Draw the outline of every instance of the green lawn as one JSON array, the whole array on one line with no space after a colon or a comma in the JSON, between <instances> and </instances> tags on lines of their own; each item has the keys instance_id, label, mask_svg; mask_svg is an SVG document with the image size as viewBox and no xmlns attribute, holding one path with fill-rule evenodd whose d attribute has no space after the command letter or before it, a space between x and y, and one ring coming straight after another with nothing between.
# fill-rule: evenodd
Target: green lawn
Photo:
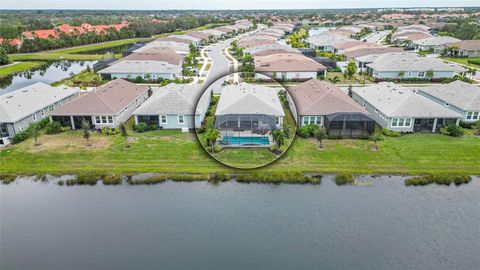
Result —
<instances>
[{"instance_id":1,"label":"green lawn","mask_svg":"<svg viewBox=\"0 0 480 270\"><path fill-rule=\"evenodd\" d=\"M101 78L100 74L96 73L95 73L92 68L91 71L87 73L87 69L71 77L55 82L54 82L50 85L55 86L57 86L62 84L73 87L79 87L83 89L84 89L88 86L96 86L101 82ZM96 84L94 85L90 85L94 83Z\"/></svg>"},{"instance_id":2,"label":"green lawn","mask_svg":"<svg viewBox=\"0 0 480 270\"><path fill-rule=\"evenodd\" d=\"M46 63L40 62L28 61L30 62L22 62L2 67L0 67L0 77L2 76L6 76L11 74L23 71L29 69L31 69L39 67L45 64Z\"/></svg>"},{"instance_id":3,"label":"green lawn","mask_svg":"<svg viewBox=\"0 0 480 270\"><path fill-rule=\"evenodd\" d=\"M12 55L8 56L14 61L46 61L67 60L90 61L96 60L100 60L108 57L108 55L100 55L78 54L70 54L50 53L36 53L32 54L24 54ZM109 57L113 57L111 54Z\"/></svg>"},{"instance_id":4,"label":"green lawn","mask_svg":"<svg viewBox=\"0 0 480 270\"><path fill-rule=\"evenodd\" d=\"M60 54L72 54L97 50L110 48L112 47L116 47L124 45L131 44L142 41L148 41L152 39L146 38L133 38L131 39L126 39L107 42L100 43L81 46L76 47L72 48L61 49L59 50L51 51L51 53Z\"/></svg>"},{"instance_id":5,"label":"green lawn","mask_svg":"<svg viewBox=\"0 0 480 270\"><path fill-rule=\"evenodd\" d=\"M444 58L447 60L461 64L466 65L468 65L472 67L479 68L480 68L480 65L468 63L468 60L473 60L480 61L480 57L472 57L470 58Z\"/></svg>"},{"instance_id":6,"label":"green lawn","mask_svg":"<svg viewBox=\"0 0 480 270\"><path fill-rule=\"evenodd\" d=\"M138 134L131 132L131 148L125 148L123 139L119 135L107 136L96 134L91 139L92 146L86 147L80 131L72 131L56 135L44 135L39 138L40 146L34 146L31 140L0 150L0 173L34 174L39 173L117 172L122 173L153 172L173 173L177 172L194 173L239 172L215 161L206 153L198 142L194 134L177 131L160 130ZM364 140L327 140L323 149L319 148L316 140L296 138L289 151L276 162L257 171L280 172L293 171L325 173L330 172L415 174L422 173L455 173L480 175L480 137L469 135L459 138L455 138L437 134L415 134L394 138L388 138L379 144L380 150L375 150L372 142ZM228 158L242 163L254 163L256 158L264 159L266 150L254 151L250 156L244 154L230 153Z\"/></svg>"}]
</instances>

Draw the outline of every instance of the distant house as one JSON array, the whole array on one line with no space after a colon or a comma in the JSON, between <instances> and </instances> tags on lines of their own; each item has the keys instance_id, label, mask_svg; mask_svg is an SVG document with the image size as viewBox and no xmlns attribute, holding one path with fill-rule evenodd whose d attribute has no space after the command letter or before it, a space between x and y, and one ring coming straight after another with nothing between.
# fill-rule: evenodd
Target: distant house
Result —
<instances>
[{"instance_id":1,"label":"distant house","mask_svg":"<svg viewBox=\"0 0 480 270\"><path fill-rule=\"evenodd\" d=\"M320 76L326 76L326 67L318 63L312 59L300 54L284 53L282 54L274 54L266 56L254 58L255 63L256 79L266 79L262 74L266 75L279 80L303 81Z\"/></svg>"},{"instance_id":2,"label":"distant house","mask_svg":"<svg viewBox=\"0 0 480 270\"><path fill-rule=\"evenodd\" d=\"M308 44L309 43L311 48L322 51L330 52L334 52L335 50L334 48L335 44L350 41L354 41L354 39L349 38L345 36L337 34L325 32L316 35L310 36L307 40Z\"/></svg>"},{"instance_id":3,"label":"distant house","mask_svg":"<svg viewBox=\"0 0 480 270\"><path fill-rule=\"evenodd\" d=\"M63 105L73 99L81 91L77 88L72 88L65 86L53 87L43 83L39 82L34 84L24 87L12 92L4 94L0 96L0 137L13 137L14 135L27 129L30 124L41 120L46 117L48 112Z\"/></svg>"},{"instance_id":4,"label":"distant house","mask_svg":"<svg viewBox=\"0 0 480 270\"><path fill-rule=\"evenodd\" d=\"M386 53L379 56L371 63L366 65L366 70L375 80L379 81L393 79L419 79L442 80L446 78L452 78L456 75L467 71L460 66L455 64L446 63L441 59L433 57L423 57L419 56L415 53L403 53Z\"/></svg>"},{"instance_id":5,"label":"distant house","mask_svg":"<svg viewBox=\"0 0 480 270\"><path fill-rule=\"evenodd\" d=\"M298 48L298 49L301 53L302 54L308 57L312 58L316 56L316 50L311 48Z\"/></svg>"},{"instance_id":6,"label":"distant house","mask_svg":"<svg viewBox=\"0 0 480 270\"><path fill-rule=\"evenodd\" d=\"M335 69L337 66L336 61L327 57L314 57L313 60L314 60L318 63L328 68L329 69Z\"/></svg>"},{"instance_id":7,"label":"distant house","mask_svg":"<svg viewBox=\"0 0 480 270\"><path fill-rule=\"evenodd\" d=\"M97 72L103 76L103 78L108 79L114 79L118 78L129 79L133 79L140 77L145 80L152 80L167 79L171 80L182 77L182 65L174 65L164 61L140 60L123 60Z\"/></svg>"},{"instance_id":8,"label":"distant house","mask_svg":"<svg viewBox=\"0 0 480 270\"><path fill-rule=\"evenodd\" d=\"M448 36L434 36L427 38L414 41L413 42L414 46L415 44L415 49L422 51L426 51L433 50L433 52L438 53L442 53L443 50L450 45L459 42L460 40L456 38Z\"/></svg>"},{"instance_id":9,"label":"distant house","mask_svg":"<svg viewBox=\"0 0 480 270\"><path fill-rule=\"evenodd\" d=\"M165 48L169 48L174 50L177 54L182 55L187 55L189 52L189 48L188 44L180 43L172 41L158 40L152 41L137 49L133 52L140 52L158 50L162 50Z\"/></svg>"},{"instance_id":10,"label":"distant house","mask_svg":"<svg viewBox=\"0 0 480 270\"><path fill-rule=\"evenodd\" d=\"M161 48L155 49L145 50L141 52L136 52L122 58L110 64L110 66L119 63L123 61L157 61L166 62L172 65L182 65L183 61L183 56L176 53L173 49L165 47L166 48Z\"/></svg>"},{"instance_id":11,"label":"distant house","mask_svg":"<svg viewBox=\"0 0 480 270\"><path fill-rule=\"evenodd\" d=\"M147 100L150 94L150 89L146 86L140 86L122 79L116 79L96 88L92 91L48 113L51 121L58 121L64 126L68 126L73 129L80 128L84 120L95 128L109 127L113 128L128 120L132 115L133 111L140 106L143 102Z\"/></svg>"},{"instance_id":12,"label":"distant house","mask_svg":"<svg viewBox=\"0 0 480 270\"><path fill-rule=\"evenodd\" d=\"M375 127L375 123L368 112L354 101L344 92L339 88L327 82L312 79L289 89L289 92L294 102L290 102L290 108L296 120L299 127L312 124L317 125L326 129L329 135L339 135L345 137L350 137L367 136L373 132Z\"/></svg>"},{"instance_id":13,"label":"distant house","mask_svg":"<svg viewBox=\"0 0 480 270\"><path fill-rule=\"evenodd\" d=\"M450 44L451 47L455 47L455 49L453 49L453 54L454 56L475 57L479 57L480 55L480 40L464 40L456 43Z\"/></svg>"},{"instance_id":14,"label":"distant house","mask_svg":"<svg viewBox=\"0 0 480 270\"><path fill-rule=\"evenodd\" d=\"M390 82L380 82L380 83L364 87L353 88L352 93L352 98L369 112L374 120L381 126L394 131L407 132L439 132L440 128L444 127L450 124L458 124L462 115L419 94L417 90L406 88Z\"/></svg>"},{"instance_id":15,"label":"distant house","mask_svg":"<svg viewBox=\"0 0 480 270\"><path fill-rule=\"evenodd\" d=\"M169 84L166 86L152 89L152 95L149 99L133 112L135 119L135 124L142 123L149 125L153 125L163 129L180 129L185 128L192 129L200 127L202 121L203 121L210 102L210 94L206 93L202 95L201 88L183 84Z\"/></svg>"},{"instance_id":16,"label":"distant house","mask_svg":"<svg viewBox=\"0 0 480 270\"><path fill-rule=\"evenodd\" d=\"M243 38L238 41L238 46L244 49L254 48L257 47L267 45L271 45L278 44L276 38L268 36L252 36L244 38Z\"/></svg>"},{"instance_id":17,"label":"distant house","mask_svg":"<svg viewBox=\"0 0 480 270\"><path fill-rule=\"evenodd\" d=\"M442 84L419 88L418 93L435 102L459 113L463 116L461 121L470 122L480 121L480 87L478 86L463 82L458 80L447 84Z\"/></svg>"},{"instance_id":18,"label":"distant house","mask_svg":"<svg viewBox=\"0 0 480 270\"><path fill-rule=\"evenodd\" d=\"M289 46L277 44L273 44L271 45L265 45L246 49L244 52L253 55L254 57L259 56L265 56L273 54L284 53L295 53L300 54L300 51L297 49L289 47Z\"/></svg>"}]
</instances>

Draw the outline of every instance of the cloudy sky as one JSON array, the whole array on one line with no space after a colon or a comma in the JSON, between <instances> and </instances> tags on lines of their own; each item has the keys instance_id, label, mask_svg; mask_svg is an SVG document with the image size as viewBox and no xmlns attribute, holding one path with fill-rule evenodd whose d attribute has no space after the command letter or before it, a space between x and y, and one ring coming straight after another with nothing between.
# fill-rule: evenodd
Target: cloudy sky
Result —
<instances>
[{"instance_id":1,"label":"cloudy sky","mask_svg":"<svg viewBox=\"0 0 480 270\"><path fill-rule=\"evenodd\" d=\"M317 0L259 0L255 1L207 0L180 0L176 1L168 0L84 0L0 0L0 9L134 9L151 10L174 9L311 9L334 8L367 8L390 7L439 6L480 6L479 0L458 0L454 1L432 0L390 0Z\"/></svg>"}]
</instances>

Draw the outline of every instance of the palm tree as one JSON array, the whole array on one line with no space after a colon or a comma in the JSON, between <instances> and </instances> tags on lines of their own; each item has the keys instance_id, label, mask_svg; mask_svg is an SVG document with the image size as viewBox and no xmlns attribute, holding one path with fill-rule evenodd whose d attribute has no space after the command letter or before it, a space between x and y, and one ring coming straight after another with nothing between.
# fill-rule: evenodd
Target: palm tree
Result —
<instances>
[{"instance_id":1,"label":"palm tree","mask_svg":"<svg viewBox=\"0 0 480 270\"><path fill-rule=\"evenodd\" d=\"M329 81L334 84L339 83L341 81L339 77L337 76L336 76L332 78L328 78L328 82Z\"/></svg>"}]
</instances>

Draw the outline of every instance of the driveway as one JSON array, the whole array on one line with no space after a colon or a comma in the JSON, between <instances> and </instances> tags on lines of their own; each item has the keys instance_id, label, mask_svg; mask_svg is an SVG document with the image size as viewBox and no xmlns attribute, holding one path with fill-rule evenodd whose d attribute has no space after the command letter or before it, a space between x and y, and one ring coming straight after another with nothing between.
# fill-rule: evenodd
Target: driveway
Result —
<instances>
[{"instance_id":1,"label":"driveway","mask_svg":"<svg viewBox=\"0 0 480 270\"><path fill-rule=\"evenodd\" d=\"M213 87L214 91L216 94L220 93L220 88L223 81L215 81L220 77L228 73L229 71L229 62L227 58L221 53L223 49L229 46L231 40L226 40L211 46L211 50L206 52L212 60L211 68L206 78L205 82L205 86L209 86L214 81Z\"/></svg>"}]
</instances>

